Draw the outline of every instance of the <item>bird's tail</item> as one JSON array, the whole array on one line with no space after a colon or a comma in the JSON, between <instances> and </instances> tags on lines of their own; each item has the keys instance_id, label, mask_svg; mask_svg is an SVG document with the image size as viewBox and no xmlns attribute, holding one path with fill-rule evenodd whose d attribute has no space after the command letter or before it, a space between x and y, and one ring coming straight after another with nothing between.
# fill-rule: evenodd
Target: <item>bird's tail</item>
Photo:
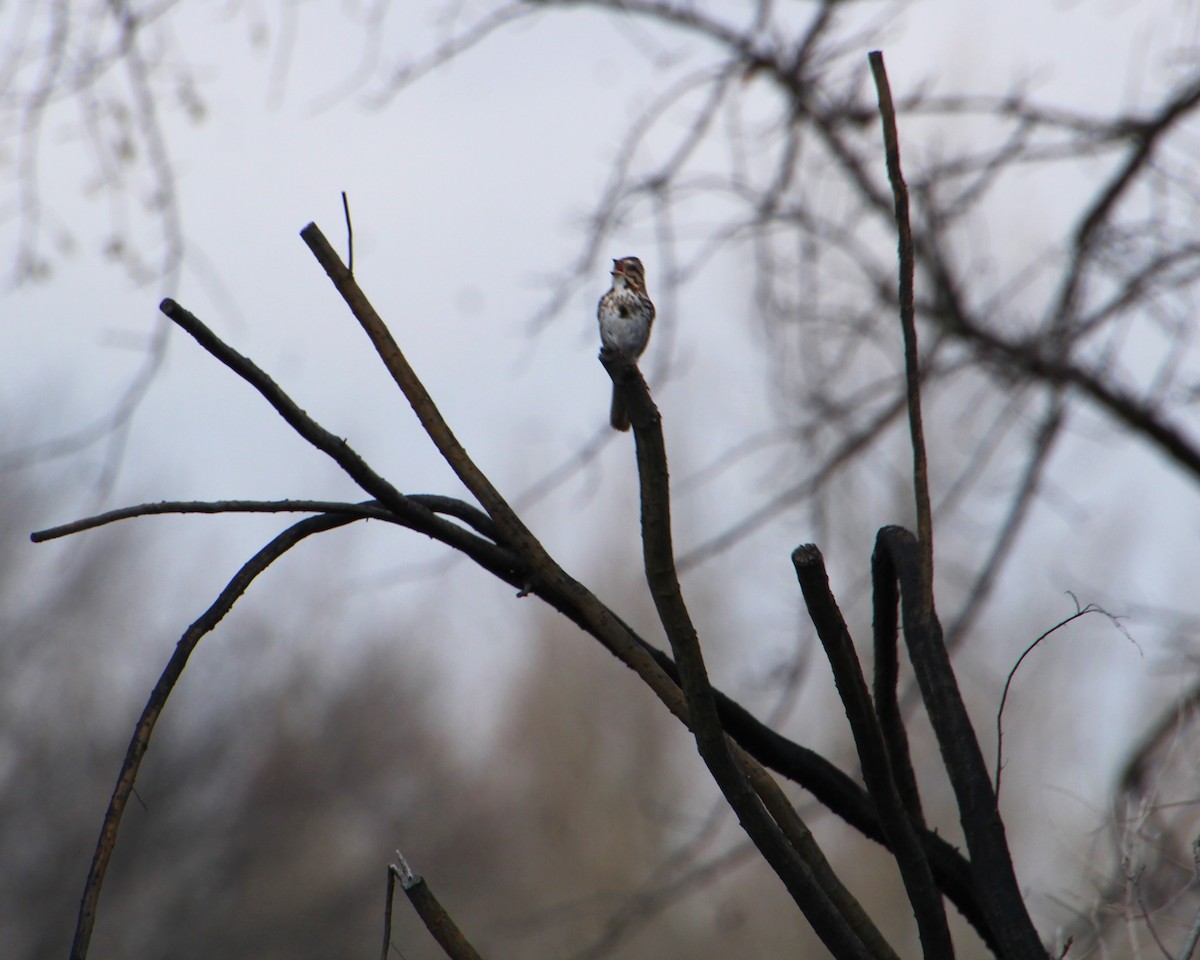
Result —
<instances>
[{"instance_id":1,"label":"bird's tail","mask_svg":"<svg viewBox=\"0 0 1200 960\"><path fill-rule=\"evenodd\" d=\"M628 412L623 402L615 385L614 385L610 415L610 423L613 429L624 432L629 431L631 426Z\"/></svg>"}]
</instances>

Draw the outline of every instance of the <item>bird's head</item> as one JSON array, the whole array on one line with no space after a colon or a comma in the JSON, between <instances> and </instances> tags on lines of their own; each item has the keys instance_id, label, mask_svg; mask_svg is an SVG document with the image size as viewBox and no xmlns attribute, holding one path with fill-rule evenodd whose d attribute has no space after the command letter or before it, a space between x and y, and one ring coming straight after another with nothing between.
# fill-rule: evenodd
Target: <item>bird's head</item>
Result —
<instances>
[{"instance_id":1,"label":"bird's head","mask_svg":"<svg viewBox=\"0 0 1200 960\"><path fill-rule=\"evenodd\" d=\"M614 259L612 272L614 287L627 285L640 292L645 292L645 275L643 265L637 257L626 257L618 259Z\"/></svg>"}]
</instances>

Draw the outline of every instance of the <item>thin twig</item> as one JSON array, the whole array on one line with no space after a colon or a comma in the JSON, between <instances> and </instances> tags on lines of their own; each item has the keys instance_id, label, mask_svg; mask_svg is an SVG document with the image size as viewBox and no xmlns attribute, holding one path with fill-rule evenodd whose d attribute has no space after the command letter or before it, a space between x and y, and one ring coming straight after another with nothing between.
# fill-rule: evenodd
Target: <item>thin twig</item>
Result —
<instances>
[{"instance_id":1,"label":"thin twig","mask_svg":"<svg viewBox=\"0 0 1200 960\"><path fill-rule=\"evenodd\" d=\"M455 526L439 519L416 498L405 496L367 464L344 439L328 431L309 415L258 366L225 343L194 315L172 300L166 299L160 305L160 310L190 335L205 349L255 388L300 436L333 459L360 487L396 516L396 521L434 536L434 531L453 537ZM489 537L498 541L497 529L489 524ZM464 505L458 516L471 517L470 508ZM445 504L452 502L450 498L439 498L438 503ZM459 528L459 534L467 535Z\"/></svg>"},{"instance_id":2,"label":"thin twig","mask_svg":"<svg viewBox=\"0 0 1200 960\"><path fill-rule=\"evenodd\" d=\"M32 542L41 543L97 528L112 523L143 516L162 515L241 513L305 513L338 514L349 517L387 519L390 515L372 502L357 504L329 501L284 500L277 501L230 500L226 501L166 501L147 503L117 509L34 532L29 536Z\"/></svg>"},{"instance_id":3,"label":"thin twig","mask_svg":"<svg viewBox=\"0 0 1200 960\"><path fill-rule=\"evenodd\" d=\"M400 513L405 511L405 498L396 488L377 473L340 437L327 430L314 420L261 369L255 363L226 344L194 315L169 297L160 303L160 311L196 340L203 348L253 386L300 436L332 458L356 483L388 508Z\"/></svg>"},{"instance_id":4,"label":"thin twig","mask_svg":"<svg viewBox=\"0 0 1200 960\"><path fill-rule=\"evenodd\" d=\"M387 871L383 942L381 952L381 960L387 960L391 945L393 906L395 884L399 871L395 865L389 864Z\"/></svg>"},{"instance_id":5,"label":"thin twig","mask_svg":"<svg viewBox=\"0 0 1200 960\"><path fill-rule=\"evenodd\" d=\"M364 519L375 519L412 526L374 501L351 503L336 501L287 500L276 501L229 500L225 501L164 501L136 505L118 509L31 533L31 540L36 543L48 541L124 520L143 516L177 514L257 513L262 514L291 512L337 514ZM495 526L485 514L469 504L446 496L414 494L405 498L435 514L444 514L463 521L488 539L495 541Z\"/></svg>"},{"instance_id":6,"label":"thin twig","mask_svg":"<svg viewBox=\"0 0 1200 960\"><path fill-rule=\"evenodd\" d=\"M921 411L919 356L914 303L914 253L907 186L902 175L895 111L882 51L870 51L869 60L877 91L884 138L887 170L893 193L898 236L900 317L904 341L907 398L914 465L913 469L918 535L922 550L922 586L928 608L932 611L933 557L932 511L929 492L927 459Z\"/></svg>"},{"instance_id":7,"label":"thin twig","mask_svg":"<svg viewBox=\"0 0 1200 960\"><path fill-rule=\"evenodd\" d=\"M341 195L347 231L347 269L352 276L354 272L354 237L349 205L346 191L342 191Z\"/></svg>"},{"instance_id":8,"label":"thin twig","mask_svg":"<svg viewBox=\"0 0 1200 960\"><path fill-rule=\"evenodd\" d=\"M1026 658L1041 642L1060 629L1074 621L1092 613L1102 613L1114 620L1113 616L1094 604L1088 604L1046 630L1027 646L1018 658L1006 677L996 717L996 727L997 735L994 786L994 790L998 800L1000 791L1003 765L1003 716L1011 686L1016 673Z\"/></svg>"}]
</instances>

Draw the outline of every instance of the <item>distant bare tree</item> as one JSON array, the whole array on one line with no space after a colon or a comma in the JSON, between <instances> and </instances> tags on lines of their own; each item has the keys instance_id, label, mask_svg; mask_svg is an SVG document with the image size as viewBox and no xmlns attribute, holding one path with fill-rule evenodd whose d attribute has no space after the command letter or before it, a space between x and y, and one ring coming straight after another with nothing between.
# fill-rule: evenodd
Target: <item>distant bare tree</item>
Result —
<instances>
[{"instance_id":1,"label":"distant bare tree","mask_svg":"<svg viewBox=\"0 0 1200 960\"><path fill-rule=\"evenodd\" d=\"M1005 517L982 542L953 544L955 562L970 573L947 608L945 646L951 650L972 634L1040 494L1071 424L1098 420L1200 481L1200 446L1185 427L1195 397L1194 294L1200 261L1193 152L1200 77L1195 57L1182 59L1166 95L1149 107L1094 116L1040 100L1024 89L944 97L907 82L895 105L905 125L952 123L972 134L939 155L908 151L905 166L911 200L915 314L922 325L921 380L929 406L975 397L965 435L941 448L955 459L951 477L934 482L930 507L946 528L971 497L1003 498ZM765 0L737 13L653 0L598 0L592 3L499 3L448 7L446 41L424 57L389 66L381 84L368 68L357 82L381 102L518 21L590 8L639 25L638 41L654 53L667 38L695 40L691 61L631 125L585 242L532 326L549 322L594 271L615 228L636 219L654 226L667 297L726 249L743 248L754 273L749 306L776 358L781 431L748 440L736 456L793 443L808 455L796 480L672 564L686 570L801 504L819 521L829 515L838 481L893 437L911 409L897 354L878 346L895 341L894 197L882 174L877 113L860 60L867 43L856 4L829 2L784 7ZM37 152L44 106L68 94L90 103L91 128L118 131L100 136L104 186L127 202L129 168L148 178L143 195L163 228L155 268L117 231L112 254L136 274L170 279L183 254L167 149L155 120L167 77L142 46L165 35L173 3L139 10L120 4L23 8L26 23L45 25L44 60L25 56L36 42L13 40L5 77L30 77L16 125L22 239L14 259L17 278L42 277L50 266L42 238L53 226L37 182ZM858 829L888 843L903 867L929 955L939 954L939 913L922 890L921 860L1000 956L1035 952L1024 909L964 885L965 859L919 830L924 853L898 822L886 830L887 778L865 792L815 756L776 737L717 695L716 714L735 743L732 768L712 727L699 746L758 845L799 902L804 899L796 824L784 807L769 807L773 828L754 805L778 800L750 757L800 782ZM539 594L602 640L697 725L710 712L699 677L683 678L686 706L664 654L655 660L570 583L536 584L550 571L485 486L471 488L485 512L440 498L400 498L362 463L338 460L378 503L298 505L326 513L295 528L245 571L227 602L272 558L303 537L366 516L404 523L450 544L514 586ZM1162 792L1184 774L1172 765L1197 713L1194 693L1171 707L1132 762L1120 788L1121 816L1158 829L1126 832L1118 860L1138 864L1114 878L1095 927L1103 936L1113 916L1170 944L1168 919L1187 929L1196 908L1189 844L1197 824L1168 812ZM1103 166L1067 226L1001 275L979 250L992 204L1020 202L1022 177L1032 170L1089 171ZM72 449L126 419L146 380L143 376L104 422L50 449L21 452L18 460ZM720 197L728 216L683 243L676 225L699 197ZM832 953L854 953L839 937L847 903L828 916L810 903ZM98 97L99 83L116 68L127 70L134 95L126 102ZM876 590L892 575L909 575L914 562L898 533L882 549L907 559L877 571ZM291 411L288 421L337 457L337 445ZM650 136L673 139L663 162L651 162L642 148ZM892 778L905 780L902 744L884 743ZM858 747L872 749L871 711L859 703ZM982 790L981 772L960 756L949 769ZM193 84L180 79L180 105L200 110ZM899 783L904 814L923 828L905 783ZM904 729L899 713L879 722L886 737ZM933 632L930 607L911 630ZM1170 837L1155 857L1143 837ZM385 4L367 18L377 36ZM759 800L747 800L739 777L748 778ZM876 690L876 710L886 713L888 696ZM714 168L714 142L729 162ZM976 840L997 857L995 837ZM1136 360L1121 351L1137 335ZM149 353L146 377L154 372L158 347ZM823 639L839 634L832 615ZM653 441L643 421L638 444Z\"/></svg>"}]
</instances>

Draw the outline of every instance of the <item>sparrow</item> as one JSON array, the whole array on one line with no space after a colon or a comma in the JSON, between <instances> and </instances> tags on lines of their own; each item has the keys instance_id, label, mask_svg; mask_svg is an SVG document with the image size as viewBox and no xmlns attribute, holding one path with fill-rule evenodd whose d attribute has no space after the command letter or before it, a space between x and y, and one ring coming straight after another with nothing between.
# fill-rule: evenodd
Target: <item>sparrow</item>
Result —
<instances>
[{"instance_id":1,"label":"sparrow","mask_svg":"<svg viewBox=\"0 0 1200 960\"><path fill-rule=\"evenodd\" d=\"M632 360L637 360L646 348L656 313L655 306L646 293L644 267L637 257L624 257L613 261L611 288L600 299L597 312L601 339L604 348L616 351ZM614 383L610 419L611 426L618 431L628 431L630 427L629 415Z\"/></svg>"}]
</instances>

